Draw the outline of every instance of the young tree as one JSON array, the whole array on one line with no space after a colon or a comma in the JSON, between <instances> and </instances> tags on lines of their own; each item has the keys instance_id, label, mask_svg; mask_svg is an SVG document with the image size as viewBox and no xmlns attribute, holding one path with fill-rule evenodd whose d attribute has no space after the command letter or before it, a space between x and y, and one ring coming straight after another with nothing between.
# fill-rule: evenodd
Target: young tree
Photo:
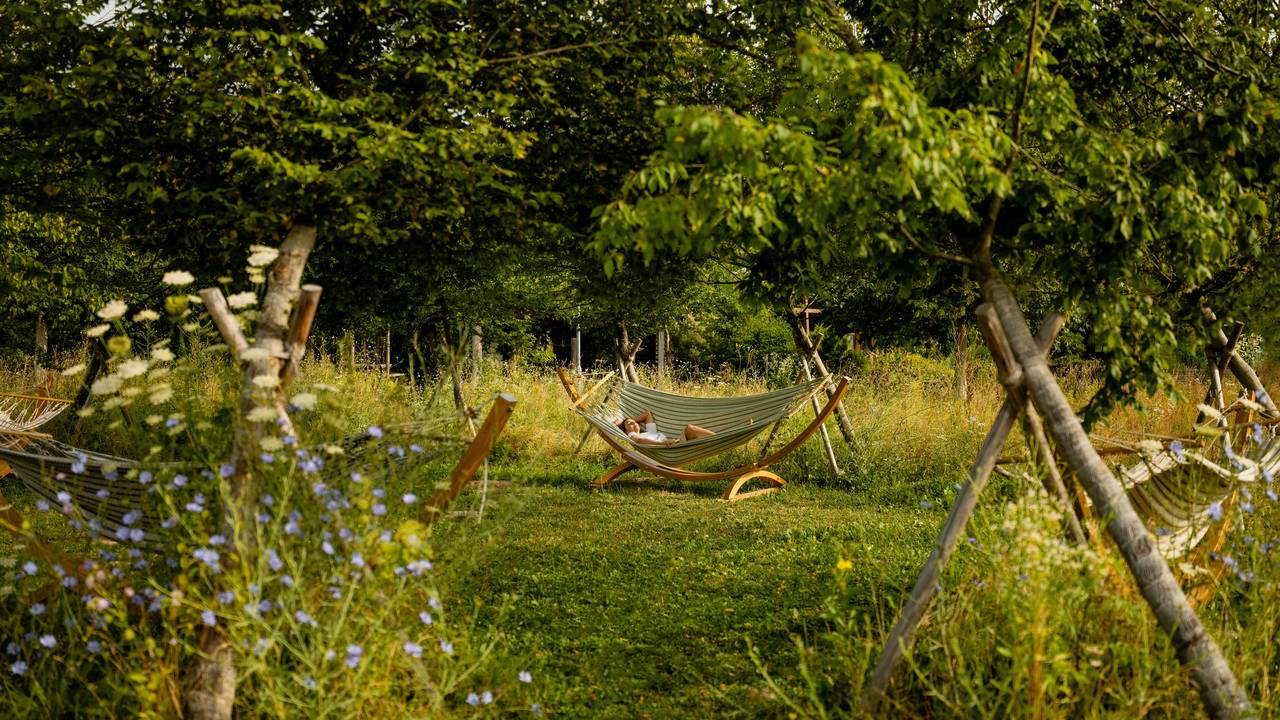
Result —
<instances>
[{"instance_id":1,"label":"young tree","mask_svg":"<svg viewBox=\"0 0 1280 720\"><path fill-rule=\"evenodd\" d=\"M899 32L889 3L851 5L845 54L806 39L797 50L797 74L777 112L763 118L714 108L674 108L663 113L670 126L666 145L624 186L624 197L606 208L596 246L612 269L666 252L768 254L794 268L829 263L844 251L890 264L956 263L966 267L1004 328L1032 399L1045 417L1055 442L1089 493L1163 629L1173 637L1180 659L1191 668L1206 707L1214 716L1248 715L1247 699L1108 469L1099 459L1032 338L1007 271L1061 281L1062 305L1087 318L1108 370L1089 416L1160 384L1169 351L1179 343L1173 324L1189 299L1213 294L1215 274L1274 246L1276 238L1264 215L1276 196L1275 176L1264 169L1274 155L1280 92L1270 68L1280 17L1245 4L1223 6L1211 13L1188 2L1143 7L1007 5L916 12L911 33Z\"/></svg>"}]
</instances>

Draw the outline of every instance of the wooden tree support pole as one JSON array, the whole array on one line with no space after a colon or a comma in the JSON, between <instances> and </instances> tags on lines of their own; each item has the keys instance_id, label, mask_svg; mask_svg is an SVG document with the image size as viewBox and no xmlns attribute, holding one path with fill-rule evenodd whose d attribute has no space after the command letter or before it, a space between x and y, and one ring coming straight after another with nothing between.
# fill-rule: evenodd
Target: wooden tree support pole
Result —
<instances>
[{"instance_id":1,"label":"wooden tree support pole","mask_svg":"<svg viewBox=\"0 0 1280 720\"><path fill-rule=\"evenodd\" d=\"M201 289L197 294L202 300L205 307L216 327L226 343L237 363L239 363L241 354L248 349L248 344L231 311L221 290L215 287Z\"/></svg>"},{"instance_id":2,"label":"wooden tree support pole","mask_svg":"<svg viewBox=\"0 0 1280 720\"><path fill-rule=\"evenodd\" d=\"M783 311L791 331L797 348L803 358L811 358L819 376L828 381L825 390L829 398L833 396L834 388L831 375L817 351L799 316L788 308ZM855 435L852 424L841 402L835 410L839 427L847 444L852 448L856 446Z\"/></svg>"},{"instance_id":3,"label":"wooden tree support pole","mask_svg":"<svg viewBox=\"0 0 1280 720\"><path fill-rule=\"evenodd\" d=\"M455 467L451 472L446 486L433 494L422 509L420 518L423 523L430 524L442 514L444 509L461 491L487 457L508 422L516 404L514 396L503 393L496 396L487 416Z\"/></svg>"},{"instance_id":4,"label":"wooden tree support pole","mask_svg":"<svg viewBox=\"0 0 1280 720\"><path fill-rule=\"evenodd\" d=\"M825 422L819 428L827 460L833 474L839 477L840 471L832 443ZM809 400L816 417L821 415L821 406L815 393L810 395ZM801 363L805 379L809 381L813 380L808 360L802 357Z\"/></svg>"},{"instance_id":5,"label":"wooden tree support pole","mask_svg":"<svg viewBox=\"0 0 1280 720\"><path fill-rule=\"evenodd\" d=\"M977 309L979 329L995 360L1000 376L1000 380L1009 395L1017 402L1023 421L1026 439L1036 458L1045 466L1045 473L1041 478L1043 486L1049 496L1057 501L1063 514L1063 524L1078 544L1084 544L1086 539L1054 459L1051 455L1040 418L1033 405L1028 401L1026 391L1022 384L1022 369L1014 358L1001 324L992 307L985 304ZM1041 329L1055 336L1065 323L1065 319L1060 313L1051 313L1043 322Z\"/></svg>"},{"instance_id":6,"label":"wooden tree support pole","mask_svg":"<svg viewBox=\"0 0 1280 720\"><path fill-rule=\"evenodd\" d=\"M1210 341L1213 346L1226 354L1229 368L1232 373L1246 390L1252 393L1266 409L1265 415L1269 418L1275 418L1280 417L1280 410L1265 389L1260 379L1252 367L1238 354L1232 346L1228 353L1227 349L1230 344L1229 339L1224 331L1220 329L1215 333L1211 333ZM1201 313L1208 322L1216 322L1217 318L1213 311L1207 307L1201 306Z\"/></svg>"},{"instance_id":7,"label":"wooden tree support pole","mask_svg":"<svg viewBox=\"0 0 1280 720\"><path fill-rule=\"evenodd\" d=\"M1251 704L1220 649L1191 606L1152 537L1128 499L1125 489L1098 455L1027 326L1015 296L993 264L988 251L980 248L974 258L974 269L981 286L984 299L995 309L1016 360L1021 364L1026 387L1058 449L1106 523L1107 530L1132 573L1141 592L1152 609L1162 630L1168 634L1181 663L1190 670L1207 713L1214 718L1256 717Z\"/></svg>"},{"instance_id":8,"label":"wooden tree support pole","mask_svg":"<svg viewBox=\"0 0 1280 720\"><path fill-rule=\"evenodd\" d=\"M861 709L866 716L873 717L889 686L894 671L912 642L915 631L937 588L939 580L972 513L1019 414L1019 401L1010 393L1006 397L948 516L933 550L927 560L893 628L861 699ZM1042 353L1047 353L1061 327L1060 318L1051 315L1042 326L1037 341ZM1000 345L991 346L993 357L1002 352Z\"/></svg>"}]
</instances>

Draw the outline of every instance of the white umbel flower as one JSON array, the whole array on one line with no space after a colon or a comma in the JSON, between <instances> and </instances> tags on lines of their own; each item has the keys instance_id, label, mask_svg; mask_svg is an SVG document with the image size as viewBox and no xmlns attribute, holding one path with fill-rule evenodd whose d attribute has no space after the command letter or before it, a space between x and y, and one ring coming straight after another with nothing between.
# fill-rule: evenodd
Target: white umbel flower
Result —
<instances>
[{"instance_id":1,"label":"white umbel flower","mask_svg":"<svg viewBox=\"0 0 1280 720\"><path fill-rule=\"evenodd\" d=\"M185 286L194 282L194 277L190 272L178 270L180 271L171 271L164 274L162 281L165 284L175 286Z\"/></svg>"},{"instance_id":2,"label":"white umbel flower","mask_svg":"<svg viewBox=\"0 0 1280 720\"><path fill-rule=\"evenodd\" d=\"M304 392L296 395L291 399L292 404L303 410L313 410L317 403L317 396L311 393Z\"/></svg>"},{"instance_id":3,"label":"white umbel flower","mask_svg":"<svg viewBox=\"0 0 1280 720\"><path fill-rule=\"evenodd\" d=\"M128 311L128 305L122 301L118 300L110 300L104 307L97 311L96 315L104 320L113 320L123 316Z\"/></svg>"},{"instance_id":4,"label":"white umbel flower","mask_svg":"<svg viewBox=\"0 0 1280 720\"><path fill-rule=\"evenodd\" d=\"M276 387L279 383L279 377L275 375L262 374L254 377L252 381L256 387L264 389L270 389Z\"/></svg>"},{"instance_id":5,"label":"white umbel flower","mask_svg":"<svg viewBox=\"0 0 1280 720\"><path fill-rule=\"evenodd\" d=\"M256 347L252 347L245 350L240 353L240 359L246 362L250 362L268 359L271 354L264 348Z\"/></svg>"},{"instance_id":6,"label":"white umbel flower","mask_svg":"<svg viewBox=\"0 0 1280 720\"><path fill-rule=\"evenodd\" d=\"M132 358L123 362L116 371L120 378L125 379L129 379L143 375L148 370L148 363L145 359L137 358Z\"/></svg>"},{"instance_id":7,"label":"white umbel flower","mask_svg":"<svg viewBox=\"0 0 1280 720\"><path fill-rule=\"evenodd\" d=\"M250 255L248 259L248 264L253 268L263 267L272 263L278 257L279 253L278 249L266 246L258 245L252 245L250 248Z\"/></svg>"},{"instance_id":8,"label":"white umbel flower","mask_svg":"<svg viewBox=\"0 0 1280 720\"><path fill-rule=\"evenodd\" d=\"M228 305L235 309L242 309L253 305L257 303L257 297L255 293L251 291L247 291L234 294L227 298Z\"/></svg>"}]
</instances>

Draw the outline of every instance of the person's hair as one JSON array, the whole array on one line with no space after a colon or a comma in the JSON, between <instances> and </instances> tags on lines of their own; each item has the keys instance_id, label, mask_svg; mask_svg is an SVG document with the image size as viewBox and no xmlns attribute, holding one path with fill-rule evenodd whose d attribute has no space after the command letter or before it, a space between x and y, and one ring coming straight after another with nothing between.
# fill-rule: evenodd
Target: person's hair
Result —
<instances>
[{"instance_id":1,"label":"person's hair","mask_svg":"<svg viewBox=\"0 0 1280 720\"><path fill-rule=\"evenodd\" d=\"M626 432L625 424L630 418L625 417L618 420L614 423L619 430L625 434Z\"/></svg>"}]
</instances>

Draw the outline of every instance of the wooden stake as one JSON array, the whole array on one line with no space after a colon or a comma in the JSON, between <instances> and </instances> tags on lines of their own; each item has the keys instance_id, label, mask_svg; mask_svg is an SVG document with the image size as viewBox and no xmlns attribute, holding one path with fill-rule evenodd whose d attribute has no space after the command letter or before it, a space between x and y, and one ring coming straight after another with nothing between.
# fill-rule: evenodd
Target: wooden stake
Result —
<instances>
[{"instance_id":1,"label":"wooden stake","mask_svg":"<svg viewBox=\"0 0 1280 720\"><path fill-rule=\"evenodd\" d=\"M834 476L840 476L840 471L829 434L824 423L819 429L827 460ZM801 362L804 378L809 381L813 380L808 360L802 356ZM809 400L816 417L821 414L821 406L817 399L816 393L810 395Z\"/></svg>"},{"instance_id":2,"label":"wooden stake","mask_svg":"<svg viewBox=\"0 0 1280 720\"><path fill-rule=\"evenodd\" d=\"M892 678L893 672L913 640L915 631L937 588L939 578L945 568L987 482L1019 413L1019 401L1010 393L1006 397L947 518L933 550L927 560L892 630L861 699L861 708L865 716L874 717ZM1037 342L1043 353L1047 353L1061 326L1051 315L1041 327ZM990 345L994 357L1008 348ZM1008 355L996 362L1007 364L1012 357Z\"/></svg>"},{"instance_id":3,"label":"wooden stake","mask_svg":"<svg viewBox=\"0 0 1280 720\"><path fill-rule=\"evenodd\" d=\"M197 294L202 300L208 312L216 327L231 351L238 364L241 354L248 349L248 344L244 336L228 306L221 290L215 287L201 289Z\"/></svg>"},{"instance_id":4,"label":"wooden stake","mask_svg":"<svg viewBox=\"0 0 1280 720\"><path fill-rule=\"evenodd\" d=\"M825 390L829 399L833 394L833 386L832 377L817 351L810 336L805 332L799 317L795 312L784 311L793 335L793 339L802 356L812 360L819 376L828 381ZM847 444L852 448L856 445L855 437L852 424L841 402L835 409L838 425Z\"/></svg>"}]
</instances>

